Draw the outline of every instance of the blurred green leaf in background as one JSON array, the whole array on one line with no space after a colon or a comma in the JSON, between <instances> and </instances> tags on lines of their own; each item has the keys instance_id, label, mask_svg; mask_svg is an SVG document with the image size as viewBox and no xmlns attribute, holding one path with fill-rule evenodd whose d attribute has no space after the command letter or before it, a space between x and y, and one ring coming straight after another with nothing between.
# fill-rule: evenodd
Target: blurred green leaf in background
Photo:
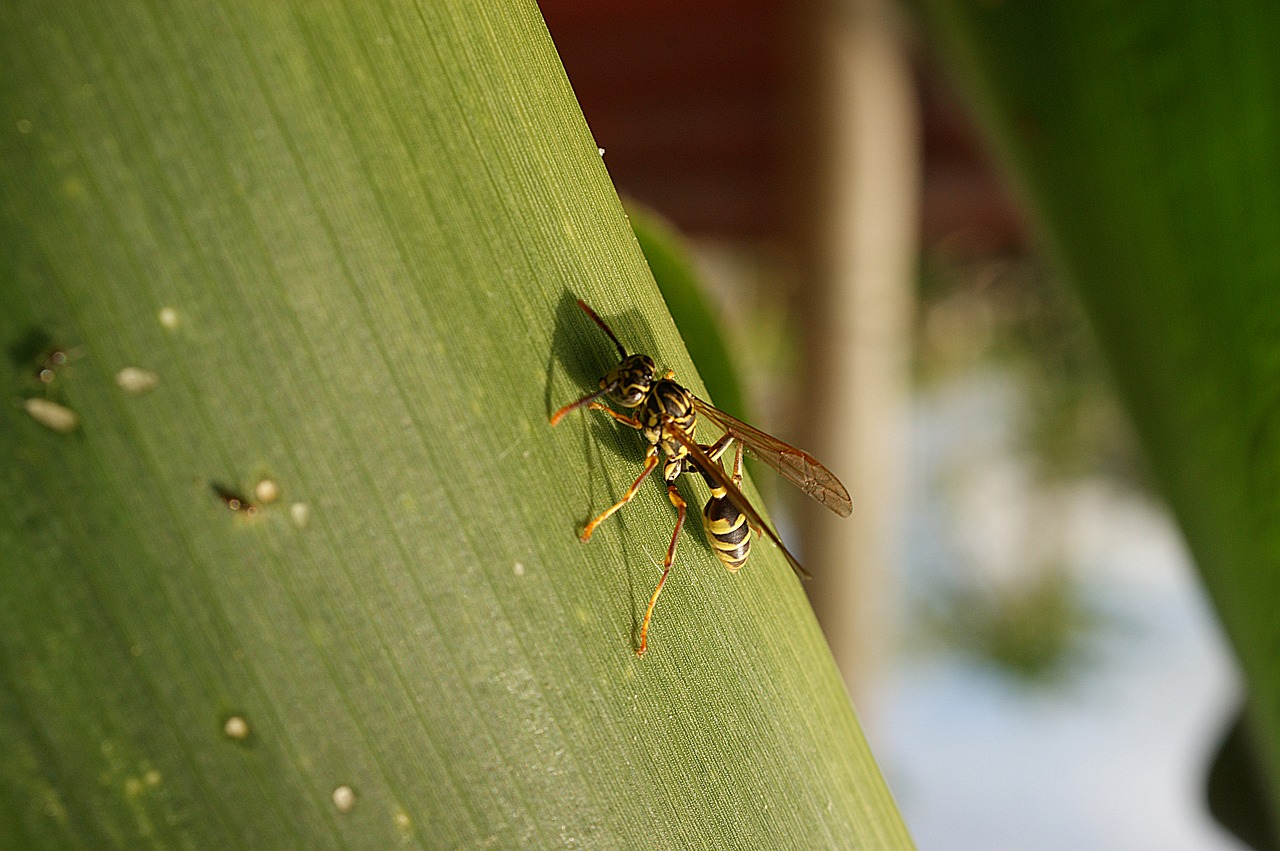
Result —
<instances>
[{"instance_id":1,"label":"blurred green leaf in background","mask_svg":"<svg viewBox=\"0 0 1280 851\"><path fill-rule=\"evenodd\" d=\"M719 321L690 251L672 225L653 211L635 203L628 205L627 214L636 238L665 303L710 395L710 399L718 408L740 419L749 418L738 375Z\"/></svg>"},{"instance_id":2,"label":"blurred green leaf in background","mask_svg":"<svg viewBox=\"0 0 1280 851\"><path fill-rule=\"evenodd\" d=\"M1092 321L1149 457L1155 477L1171 504L1241 662L1249 691L1249 727L1261 747L1275 812L1280 762L1280 680L1273 660L1280 633L1280 376L1280 277L1280 24L1273 4L1248 2L1224 6L1158 3L1038 5L921 0L924 16L960 70Z\"/></svg>"}]
</instances>

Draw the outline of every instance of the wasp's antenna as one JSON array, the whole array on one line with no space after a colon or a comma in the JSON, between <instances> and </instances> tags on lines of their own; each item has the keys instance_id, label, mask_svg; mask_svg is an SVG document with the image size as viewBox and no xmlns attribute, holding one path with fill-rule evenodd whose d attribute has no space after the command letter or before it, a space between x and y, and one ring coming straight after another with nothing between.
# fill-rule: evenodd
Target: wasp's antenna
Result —
<instances>
[{"instance_id":1,"label":"wasp's antenna","mask_svg":"<svg viewBox=\"0 0 1280 851\"><path fill-rule=\"evenodd\" d=\"M578 299L577 304L609 337L613 342L620 356L620 360L625 360L627 357L627 352L611 329L590 306L585 303L582 299Z\"/></svg>"},{"instance_id":2,"label":"wasp's antenna","mask_svg":"<svg viewBox=\"0 0 1280 851\"><path fill-rule=\"evenodd\" d=\"M587 403L592 401L607 392L607 389L601 389L566 405L555 412L550 419L550 424L554 427L567 414L573 410Z\"/></svg>"}]
</instances>

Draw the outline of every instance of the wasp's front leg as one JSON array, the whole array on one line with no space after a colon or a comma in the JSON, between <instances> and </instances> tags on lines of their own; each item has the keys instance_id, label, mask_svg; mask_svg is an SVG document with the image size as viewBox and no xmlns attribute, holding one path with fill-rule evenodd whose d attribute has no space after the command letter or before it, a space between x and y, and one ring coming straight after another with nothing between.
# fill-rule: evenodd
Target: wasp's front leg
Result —
<instances>
[{"instance_id":1,"label":"wasp's front leg","mask_svg":"<svg viewBox=\"0 0 1280 851\"><path fill-rule=\"evenodd\" d=\"M627 416L616 411L602 403L596 402L592 402L588 407L593 410L602 411L616 420L621 423L637 430L642 430L644 427L637 419Z\"/></svg>"},{"instance_id":2,"label":"wasp's front leg","mask_svg":"<svg viewBox=\"0 0 1280 851\"><path fill-rule=\"evenodd\" d=\"M645 479L653 472L659 461L657 445L653 445L648 449L644 469L621 499L597 517L588 523L579 537L584 542L589 540L593 532L598 525L633 499Z\"/></svg>"}]
</instances>

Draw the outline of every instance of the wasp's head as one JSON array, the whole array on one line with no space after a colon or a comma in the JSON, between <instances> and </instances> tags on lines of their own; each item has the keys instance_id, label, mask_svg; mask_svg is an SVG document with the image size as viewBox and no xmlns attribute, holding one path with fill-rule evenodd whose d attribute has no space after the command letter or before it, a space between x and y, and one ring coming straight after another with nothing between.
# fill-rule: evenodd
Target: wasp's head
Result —
<instances>
[{"instance_id":1,"label":"wasp's head","mask_svg":"<svg viewBox=\"0 0 1280 851\"><path fill-rule=\"evenodd\" d=\"M653 383L657 365L648 355L636 354L627 357L616 367L600 380L600 387L607 395L621 406L631 408L639 406L648 395Z\"/></svg>"}]
</instances>

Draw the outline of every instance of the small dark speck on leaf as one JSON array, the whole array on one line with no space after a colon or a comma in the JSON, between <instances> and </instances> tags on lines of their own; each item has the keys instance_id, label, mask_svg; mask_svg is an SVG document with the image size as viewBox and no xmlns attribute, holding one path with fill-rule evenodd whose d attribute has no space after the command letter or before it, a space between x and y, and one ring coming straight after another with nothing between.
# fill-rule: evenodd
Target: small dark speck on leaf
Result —
<instances>
[{"instance_id":1,"label":"small dark speck on leaf","mask_svg":"<svg viewBox=\"0 0 1280 851\"><path fill-rule=\"evenodd\" d=\"M250 517L255 516L259 508L239 492L227 486L217 482L211 482L210 486L213 491L227 506L231 510L238 513L242 513Z\"/></svg>"}]
</instances>

